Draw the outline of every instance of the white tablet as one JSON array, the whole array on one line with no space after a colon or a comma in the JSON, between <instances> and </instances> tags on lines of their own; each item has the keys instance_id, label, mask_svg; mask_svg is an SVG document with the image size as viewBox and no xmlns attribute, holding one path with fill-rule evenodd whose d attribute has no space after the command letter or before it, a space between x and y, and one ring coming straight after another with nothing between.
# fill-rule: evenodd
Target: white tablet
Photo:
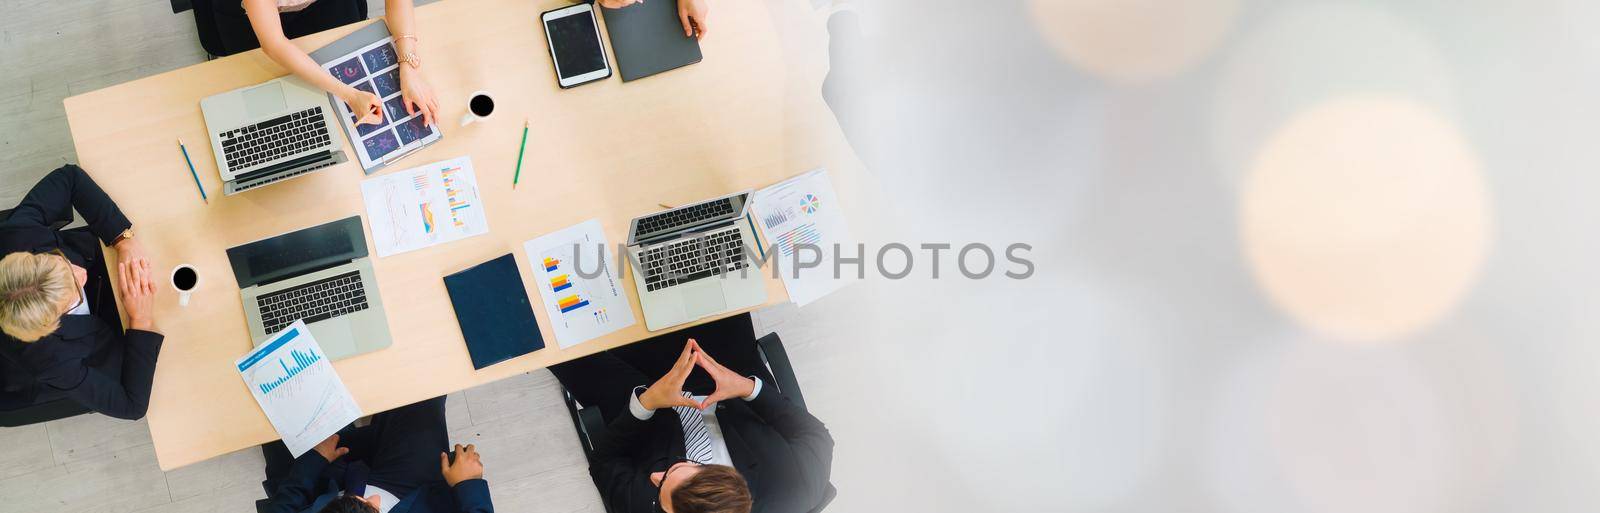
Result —
<instances>
[{"instance_id":1,"label":"white tablet","mask_svg":"<svg viewBox=\"0 0 1600 513\"><path fill-rule=\"evenodd\" d=\"M563 89L609 77L612 73L605 52L592 4L583 3L545 12L541 16L559 83Z\"/></svg>"}]
</instances>

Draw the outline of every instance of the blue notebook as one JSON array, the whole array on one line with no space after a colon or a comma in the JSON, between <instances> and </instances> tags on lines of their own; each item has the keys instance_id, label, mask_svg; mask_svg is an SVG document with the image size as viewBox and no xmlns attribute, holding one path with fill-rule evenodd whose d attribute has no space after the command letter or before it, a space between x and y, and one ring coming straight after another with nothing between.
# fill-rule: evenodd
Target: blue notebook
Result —
<instances>
[{"instance_id":1,"label":"blue notebook","mask_svg":"<svg viewBox=\"0 0 1600 513\"><path fill-rule=\"evenodd\" d=\"M444 281L459 323L475 370L541 349L544 344L514 256L508 254L444 277Z\"/></svg>"}]
</instances>

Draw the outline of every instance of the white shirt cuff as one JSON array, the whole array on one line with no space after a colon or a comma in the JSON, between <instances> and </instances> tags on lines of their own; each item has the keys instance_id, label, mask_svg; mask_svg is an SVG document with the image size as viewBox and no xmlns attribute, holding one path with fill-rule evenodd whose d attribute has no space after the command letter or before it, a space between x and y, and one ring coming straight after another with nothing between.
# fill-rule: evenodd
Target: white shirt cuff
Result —
<instances>
[{"instance_id":1,"label":"white shirt cuff","mask_svg":"<svg viewBox=\"0 0 1600 513\"><path fill-rule=\"evenodd\" d=\"M639 400L638 395L642 389L648 388L644 386L638 386L633 389L629 396L629 411L635 418L642 421L651 419L656 411L643 407Z\"/></svg>"},{"instance_id":2,"label":"white shirt cuff","mask_svg":"<svg viewBox=\"0 0 1600 513\"><path fill-rule=\"evenodd\" d=\"M763 382L757 377L751 374L750 378L755 382L752 392L747 396L742 399L746 401L751 401L757 398L763 389Z\"/></svg>"}]
</instances>

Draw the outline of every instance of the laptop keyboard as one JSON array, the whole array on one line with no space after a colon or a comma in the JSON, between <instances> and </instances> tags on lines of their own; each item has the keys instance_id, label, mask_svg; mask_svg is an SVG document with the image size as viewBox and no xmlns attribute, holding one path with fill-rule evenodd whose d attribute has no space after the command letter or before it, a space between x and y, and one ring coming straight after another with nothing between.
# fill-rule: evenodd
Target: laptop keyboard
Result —
<instances>
[{"instance_id":1,"label":"laptop keyboard","mask_svg":"<svg viewBox=\"0 0 1600 513\"><path fill-rule=\"evenodd\" d=\"M257 301L265 334L273 334L301 318L308 324L342 315L367 309L368 305L359 270L257 297Z\"/></svg>"},{"instance_id":2,"label":"laptop keyboard","mask_svg":"<svg viewBox=\"0 0 1600 513\"><path fill-rule=\"evenodd\" d=\"M693 281L726 272L736 272L747 267L747 259L743 258L743 241L740 230L732 229L699 237L688 237L644 250L640 254L640 264L648 291L654 291Z\"/></svg>"},{"instance_id":3,"label":"laptop keyboard","mask_svg":"<svg viewBox=\"0 0 1600 513\"><path fill-rule=\"evenodd\" d=\"M707 221L735 214L731 197L710 202L672 210L643 218L638 222L637 234L653 234L681 228L694 226Z\"/></svg>"},{"instance_id":4,"label":"laptop keyboard","mask_svg":"<svg viewBox=\"0 0 1600 513\"><path fill-rule=\"evenodd\" d=\"M221 133L223 151L229 170L236 172L267 162L326 145L332 141L319 106Z\"/></svg>"}]
</instances>

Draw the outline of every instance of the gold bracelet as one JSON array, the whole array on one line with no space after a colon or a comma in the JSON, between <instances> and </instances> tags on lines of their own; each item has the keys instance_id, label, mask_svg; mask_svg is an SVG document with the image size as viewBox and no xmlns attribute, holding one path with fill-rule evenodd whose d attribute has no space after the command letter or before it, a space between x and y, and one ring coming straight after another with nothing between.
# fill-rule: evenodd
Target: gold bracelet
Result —
<instances>
[{"instance_id":1,"label":"gold bracelet","mask_svg":"<svg viewBox=\"0 0 1600 513\"><path fill-rule=\"evenodd\" d=\"M398 60L400 64L407 64L411 65L413 69L420 69L420 59L415 52L415 46L421 42L415 35L403 35L397 37L395 47L398 54ZM410 51L400 51L398 41L408 38L414 41L413 49Z\"/></svg>"}]
</instances>

